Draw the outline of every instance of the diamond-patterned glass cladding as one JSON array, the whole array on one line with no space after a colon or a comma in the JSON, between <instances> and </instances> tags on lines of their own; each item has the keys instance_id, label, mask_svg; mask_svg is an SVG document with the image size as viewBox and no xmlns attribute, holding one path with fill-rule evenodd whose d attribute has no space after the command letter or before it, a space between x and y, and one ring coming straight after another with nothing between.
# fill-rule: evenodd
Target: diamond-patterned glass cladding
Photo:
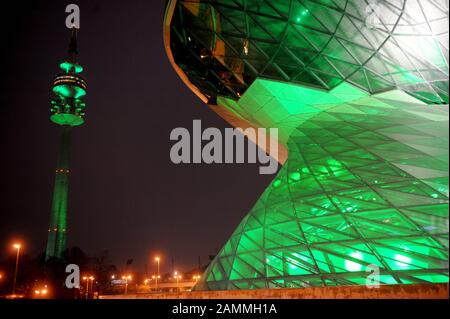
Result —
<instances>
[{"instance_id":1,"label":"diamond-patterned glass cladding","mask_svg":"<svg viewBox=\"0 0 450 319\"><path fill-rule=\"evenodd\" d=\"M448 106L430 107L400 91L392 91L371 96L345 83L329 92L267 80L257 80L237 104L221 103L262 126L277 127L288 136L289 158L281 171L241 223L218 255L210 265L196 289L205 290L352 285L366 285L368 265L380 267L380 284L400 284L448 282ZM279 105L279 112L272 112L274 105Z\"/></svg>"},{"instance_id":2,"label":"diamond-patterned glass cladding","mask_svg":"<svg viewBox=\"0 0 450 319\"><path fill-rule=\"evenodd\" d=\"M179 0L172 23L172 48L176 61L187 74L193 84L213 101L218 95L227 96L236 99L244 93L256 78L268 78L310 85L329 90L344 82L350 83L372 94L390 89L399 88L429 104L448 104L448 58L449 54L448 25L448 1L434 0L372 0L368 1L354 0L286 0L280 1L258 0L218 0L214 1L192 0Z\"/></svg>"},{"instance_id":3,"label":"diamond-patterned glass cladding","mask_svg":"<svg viewBox=\"0 0 450 319\"><path fill-rule=\"evenodd\" d=\"M228 111L256 127L276 127L280 129L280 142L289 148L289 158L279 174L235 231L208 269L196 288L209 290L348 285L365 285L368 265L380 267L381 284L439 283L448 281L448 107L428 104L448 104L448 1L432 0L214 0L178 0L170 26L170 47L175 62L212 105Z\"/></svg>"}]
</instances>

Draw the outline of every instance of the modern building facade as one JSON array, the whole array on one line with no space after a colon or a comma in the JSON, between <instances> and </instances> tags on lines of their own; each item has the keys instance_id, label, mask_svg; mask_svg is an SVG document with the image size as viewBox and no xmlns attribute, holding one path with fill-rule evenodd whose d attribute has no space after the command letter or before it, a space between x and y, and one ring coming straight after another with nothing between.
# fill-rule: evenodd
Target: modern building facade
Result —
<instances>
[{"instance_id":1,"label":"modern building facade","mask_svg":"<svg viewBox=\"0 0 450 319\"><path fill-rule=\"evenodd\" d=\"M77 35L78 29L71 29L71 37L68 57L64 62L60 64L60 68L63 72L54 78L52 89L53 97L51 101L51 121L60 126L61 134L58 155L51 213L50 222L48 230L48 238L46 252L46 261L54 258L61 259L66 248L67 217L69 182L70 168L69 164L70 156L71 140L72 128L84 124L84 119L86 106L83 100L87 91L87 83L81 75L83 68L77 61L78 50L77 49Z\"/></svg>"},{"instance_id":2,"label":"modern building facade","mask_svg":"<svg viewBox=\"0 0 450 319\"><path fill-rule=\"evenodd\" d=\"M282 169L209 266L196 290L212 290L315 287L371 284L448 283L448 124L449 75L448 2L437 0L388 0L370 1L348 0L237 0L197 1L170 0L167 5L164 35L166 49L170 62L186 85L213 110L234 126L242 128L279 128Z\"/></svg>"}]
</instances>

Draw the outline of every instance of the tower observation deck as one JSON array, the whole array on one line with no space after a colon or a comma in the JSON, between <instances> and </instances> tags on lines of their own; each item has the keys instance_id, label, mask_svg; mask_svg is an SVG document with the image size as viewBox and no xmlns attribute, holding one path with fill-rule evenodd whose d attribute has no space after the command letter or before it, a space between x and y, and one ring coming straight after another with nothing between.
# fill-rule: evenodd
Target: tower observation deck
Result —
<instances>
[{"instance_id":1,"label":"tower observation deck","mask_svg":"<svg viewBox=\"0 0 450 319\"><path fill-rule=\"evenodd\" d=\"M71 31L71 36L67 59L60 64L61 73L56 76L53 81L52 88L53 97L51 101L51 121L61 127L61 133L55 179L50 221L48 232L48 238L46 250L46 260L54 258L61 259L66 246L68 196L70 168L69 166L72 128L84 124L85 109L86 105L82 99L86 96L87 88L87 81L80 75L84 69L77 61L78 50L77 49L77 36L78 30L74 27Z\"/></svg>"}]
</instances>

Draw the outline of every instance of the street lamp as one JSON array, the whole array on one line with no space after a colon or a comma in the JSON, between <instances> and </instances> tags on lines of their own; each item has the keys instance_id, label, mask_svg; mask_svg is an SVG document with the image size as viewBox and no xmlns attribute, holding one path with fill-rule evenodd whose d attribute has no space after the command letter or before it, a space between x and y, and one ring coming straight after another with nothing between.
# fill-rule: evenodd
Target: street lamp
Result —
<instances>
[{"instance_id":1,"label":"street lamp","mask_svg":"<svg viewBox=\"0 0 450 319\"><path fill-rule=\"evenodd\" d=\"M96 279L92 276L90 276L89 279L91 282L91 294L93 294L94 290L93 292L93 287L94 279Z\"/></svg>"},{"instance_id":2,"label":"street lamp","mask_svg":"<svg viewBox=\"0 0 450 319\"><path fill-rule=\"evenodd\" d=\"M132 279L132 276L130 275L126 276L123 276L122 279L125 280L125 295L129 294L128 293L128 281Z\"/></svg>"},{"instance_id":3,"label":"street lamp","mask_svg":"<svg viewBox=\"0 0 450 319\"><path fill-rule=\"evenodd\" d=\"M157 278L156 280L157 276L153 275L152 278L152 280L155 280L155 288L154 288L156 292L157 286Z\"/></svg>"},{"instance_id":4,"label":"street lamp","mask_svg":"<svg viewBox=\"0 0 450 319\"><path fill-rule=\"evenodd\" d=\"M156 258L155 256L155 260L157 263L157 270L156 285L156 290L158 290L158 280L160 277L160 258L158 255Z\"/></svg>"},{"instance_id":5,"label":"street lamp","mask_svg":"<svg viewBox=\"0 0 450 319\"><path fill-rule=\"evenodd\" d=\"M195 283L198 283L199 278L200 280L200 275L194 275L193 278L195 281Z\"/></svg>"},{"instance_id":6,"label":"street lamp","mask_svg":"<svg viewBox=\"0 0 450 319\"><path fill-rule=\"evenodd\" d=\"M17 251L16 259L15 270L13 285L13 289L12 294L15 295L16 287L17 276L18 270L19 258L21 246L21 245L17 243L13 245L13 249L14 247Z\"/></svg>"},{"instance_id":7,"label":"street lamp","mask_svg":"<svg viewBox=\"0 0 450 319\"><path fill-rule=\"evenodd\" d=\"M176 280L177 293L179 290L179 279L183 278L180 276L182 275L178 275L178 272L176 272L174 273L174 277Z\"/></svg>"},{"instance_id":8,"label":"street lamp","mask_svg":"<svg viewBox=\"0 0 450 319\"><path fill-rule=\"evenodd\" d=\"M85 299L88 299L89 289L89 282L88 280L89 278L85 276L81 279L86 282L86 288Z\"/></svg>"}]
</instances>

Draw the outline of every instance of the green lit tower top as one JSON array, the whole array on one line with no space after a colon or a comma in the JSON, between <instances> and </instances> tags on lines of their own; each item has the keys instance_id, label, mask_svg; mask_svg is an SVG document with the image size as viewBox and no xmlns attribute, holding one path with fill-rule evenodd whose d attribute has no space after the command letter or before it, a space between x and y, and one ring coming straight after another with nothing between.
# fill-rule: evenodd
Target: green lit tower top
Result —
<instances>
[{"instance_id":1,"label":"green lit tower top","mask_svg":"<svg viewBox=\"0 0 450 319\"><path fill-rule=\"evenodd\" d=\"M61 135L55 181L51 214L48 232L48 239L46 251L46 260L54 258L61 259L66 246L67 216L67 211L69 179L70 170L69 167L71 136L72 127L78 126L84 124L85 106L83 99L87 91L87 82L80 75L83 70L82 66L77 62L77 36L78 30L74 27L71 31L71 36L68 54L68 58L59 65L63 72L59 74L54 78L52 87L53 97L51 101L51 121L61 127Z\"/></svg>"}]
</instances>

